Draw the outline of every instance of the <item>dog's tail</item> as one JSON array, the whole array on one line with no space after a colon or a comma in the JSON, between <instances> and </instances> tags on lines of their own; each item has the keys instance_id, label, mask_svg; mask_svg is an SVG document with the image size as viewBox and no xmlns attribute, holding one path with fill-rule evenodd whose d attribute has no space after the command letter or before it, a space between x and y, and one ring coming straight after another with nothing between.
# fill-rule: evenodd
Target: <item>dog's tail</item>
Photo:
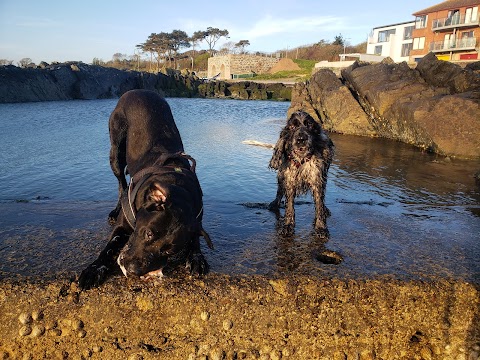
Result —
<instances>
[{"instance_id":1,"label":"dog's tail","mask_svg":"<svg viewBox=\"0 0 480 360\"><path fill-rule=\"evenodd\" d=\"M258 141L254 140L245 140L241 142L243 143L243 144L256 146L268 148L272 149L276 146L273 144L271 144Z\"/></svg>"}]
</instances>

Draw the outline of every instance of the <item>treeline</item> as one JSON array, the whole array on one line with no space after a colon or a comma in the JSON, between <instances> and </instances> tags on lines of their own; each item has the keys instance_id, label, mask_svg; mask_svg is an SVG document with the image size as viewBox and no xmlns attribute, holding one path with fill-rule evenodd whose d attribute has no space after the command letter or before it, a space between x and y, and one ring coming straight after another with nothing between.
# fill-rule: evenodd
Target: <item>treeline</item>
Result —
<instances>
[{"instance_id":1,"label":"treeline","mask_svg":"<svg viewBox=\"0 0 480 360\"><path fill-rule=\"evenodd\" d=\"M145 71L157 73L167 68L180 69L187 69L198 72L207 71L209 57L218 52L229 54L248 53L246 49L250 44L249 40L241 40L237 42L227 41L218 50L214 49L221 38L229 39L229 30L209 27L205 30L196 31L190 36L183 30L174 30L170 32L151 33L144 42L136 45L136 49L132 55L116 53L107 61L97 58L93 59L92 64L127 70ZM319 61L325 60L330 61L339 61L339 55L345 53L366 53L367 42L352 46L347 43L345 38L339 33L333 41L321 40L315 44L305 45L290 49L277 50L274 54L270 53L256 52L251 54L267 56L276 56L285 58ZM30 58L24 58L16 64L20 67L37 67ZM0 65L12 65L13 61L0 58ZM202 43L206 44L207 49L199 49ZM41 62L38 66L43 67L47 63Z\"/></svg>"}]
</instances>

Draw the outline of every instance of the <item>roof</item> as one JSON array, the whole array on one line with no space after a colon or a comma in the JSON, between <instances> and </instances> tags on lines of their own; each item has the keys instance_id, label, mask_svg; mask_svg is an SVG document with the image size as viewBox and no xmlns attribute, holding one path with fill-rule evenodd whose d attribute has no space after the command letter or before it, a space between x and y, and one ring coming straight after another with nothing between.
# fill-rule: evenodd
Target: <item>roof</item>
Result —
<instances>
[{"instance_id":1,"label":"roof","mask_svg":"<svg viewBox=\"0 0 480 360\"><path fill-rule=\"evenodd\" d=\"M464 7L473 6L477 5L478 7L480 4L480 0L447 0L438 4L419 11L413 13L414 16L427 14L439 11L446 10L456 9Z\"/></svg>"},{"instance_id":2,"label":"roof","mask_svg":"<svg viewBox=\"0 0 480 360\"><path fill-rule=\"evenodd\" d=\"M414 20L410 20L405 22L382 26L374 27L373 30L384 28L394 27L402 25L414 25L415 23L415 21Z\"/></svg>"}]
</instances>

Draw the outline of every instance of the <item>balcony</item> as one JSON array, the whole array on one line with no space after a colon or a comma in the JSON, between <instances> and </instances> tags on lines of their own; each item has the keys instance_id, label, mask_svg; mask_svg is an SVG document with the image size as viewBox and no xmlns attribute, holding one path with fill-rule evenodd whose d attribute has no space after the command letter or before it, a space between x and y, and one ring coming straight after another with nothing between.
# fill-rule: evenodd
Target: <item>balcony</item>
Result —
<instances>
[{"instance_id":1,"label":"balcony","mask_svg":"<svg viewBox=\"0 0 480 360\"><path fill-rule=\"evenodd\" d=\"M430 51L435 52L444 52L463 51L474 50L476 45L476 38L470 37L472 38L467 38L448 41L440 41L434 42L430 44Z\"/></svg>"},{"instance_id":2,"label":"balcony","mask_svg":"<svg viewBox=\"0 0 480 360\"><path fill-rule=\"evenodd\" d=\"M434 19L432 23L432 30L437 31L446 30L455 28L474 27L479 26L479 20L477 16L477 19L466 18L465 15L456 15L446 18L438 19Z\"/></svg>"}]
</instances>

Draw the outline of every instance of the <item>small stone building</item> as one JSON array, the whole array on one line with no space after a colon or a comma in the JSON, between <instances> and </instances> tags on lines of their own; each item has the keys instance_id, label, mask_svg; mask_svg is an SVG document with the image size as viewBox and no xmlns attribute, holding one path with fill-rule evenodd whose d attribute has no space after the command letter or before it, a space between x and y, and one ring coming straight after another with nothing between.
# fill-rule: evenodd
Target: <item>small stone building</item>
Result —
<instances>
[{"instance_id":1,"label":"small stone building","mask_svg":"<svg viewBox=\"0 0 480 360\"><path fill-rule=\"evenodd\" d=\"M252 76L253 73L261 74L262 73L266 73L281 59L278 57L272 57L244 54L229 54L225 55L218 55L208 58L208 73L207 77L210 78L214 77L218 75L217 79L223 80L227 80L235 78L239 78Z\"/></svg>"}]
</instances>

